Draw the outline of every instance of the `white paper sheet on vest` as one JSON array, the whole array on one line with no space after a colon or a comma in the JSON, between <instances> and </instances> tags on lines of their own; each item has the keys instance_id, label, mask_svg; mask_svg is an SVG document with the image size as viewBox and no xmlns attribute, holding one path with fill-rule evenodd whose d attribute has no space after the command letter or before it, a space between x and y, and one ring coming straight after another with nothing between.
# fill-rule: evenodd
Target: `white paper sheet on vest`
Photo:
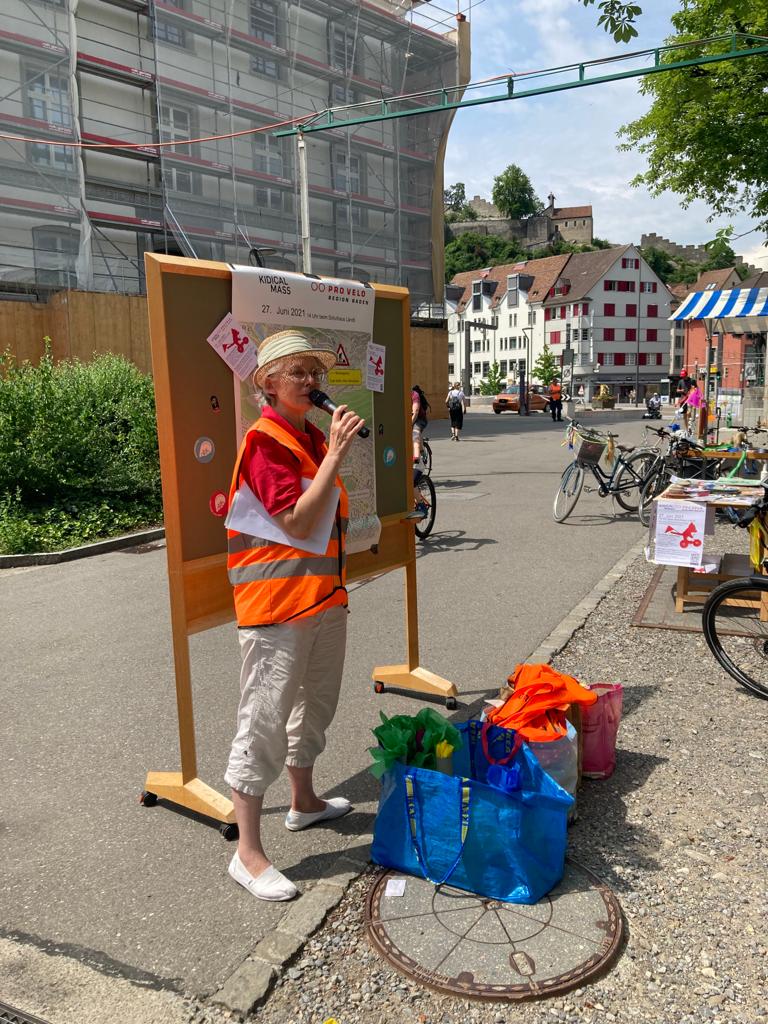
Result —
<instances>
[{"instance_id":1,"label":"white paper sheet on vest","mask_svg":"<svg viewBox=\"0 0 768 1024\"><path fill-rule=\"evenodd\" d=\"M336 403L350 405L372 428L373 394L367 385L367 371L374 316L374 289L358 281L325 278L319 279L299 274L234 265L232 275L232 315L260 344L273 333L297 327L319 348L330 348L337 353L337 364L329 373L326 390ZM349 493L350 513L346 547L348 553L366 550L378 542L382 526L376 512L374 433L368 439L356 438L344 462L341 476ZM261 411L251 396L250 382L236 383L236 399L240 432L238 442ZM307 417L327 434L330 420L324 411L312 409Z\"/></svg>"},{"instance_id":2,"label":"white paper sheet on vest","mask_svg":"<svg viewBox=\"0 0 768 1024\"><path fill-rule=\"evenodd\" d=\"M247 482L242 480L225 520L225 527L240 533L283 544L308 552L321 555L326 551L335 520L340 491L338 487L333 488L310 535L299 540L287 533L267 511L263 504L254 494ZM303 492L309 487L311 480L303 477L301 483Z\"/></svg>"}]
</instances>

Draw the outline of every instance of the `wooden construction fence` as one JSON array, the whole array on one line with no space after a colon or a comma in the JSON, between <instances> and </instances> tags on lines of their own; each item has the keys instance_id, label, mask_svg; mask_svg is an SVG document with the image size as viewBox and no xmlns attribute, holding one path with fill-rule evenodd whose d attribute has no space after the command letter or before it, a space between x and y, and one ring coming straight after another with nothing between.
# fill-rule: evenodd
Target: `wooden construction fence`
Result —
<instances>
[{"instance_id":1,"label":"wooden construction fence","mask_svg":"<svg viewBox=\"0 0 768 1024\"><path fill-rule=\"evenodd\" d=\"M50 337L54 360L73 359L88 362L96 355L109 352L123 356L134 363L145 373L152 373L146 296L76 291L62 291L52 295L47 303L0 301L0 354L9 350L18 362L38 363L44 351L44 337ZM411 327L411 382L420 384L432 406L431 419L447 419L444 401L448 386L447 366L448 362L447 331L436 327Z\"/></svg>"}]
</instances>

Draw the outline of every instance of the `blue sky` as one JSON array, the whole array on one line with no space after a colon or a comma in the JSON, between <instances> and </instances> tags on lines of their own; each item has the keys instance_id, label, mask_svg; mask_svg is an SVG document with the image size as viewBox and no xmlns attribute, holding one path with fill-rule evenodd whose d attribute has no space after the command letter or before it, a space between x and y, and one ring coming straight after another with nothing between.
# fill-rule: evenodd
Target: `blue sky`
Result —
<instances>
[{"instance_id":1,"label":"blue sky","mask_svg":"<svg viewBox=\"0 0 768 1024\"><path fill-rule=\"evenodd\" d=\"M631 188L629 182L645 165L640 154L618 152L617 131L622 125L645 113L650 101L638 92L639 78L530 98L458 111L450 134L445 167L446 184L464 181L469 198L477 194L489 199L494 177L510 163L518 163L529 176L542 201L552 191L559 206L592 204L595 234L616 243L639 242L642 232L654 232L684 244L700 244L714 237L717 229L732 222L737 235L755 226L746 216L708 220L711 210L699 201L685 210L672 192L653 199L644 188ZM585 7L577 0L484 0L471 6L472 81L507 72L549 68L579 60L589 60L661 44L671 32L670 16L680 5L667 0L637 0L643 11L638 23L639 37L627 45L617 44L597 25L598 9ZM734 250L761 268L768 269L768 250L762 247L763 234L753 231L733 243ZM443 0L437 0L441 9L451 6ZM462 10L468 10L468 0L462 0ZM443 17L430 5L435 17ZM497 84L492 92L504 91Z\"/></svg>"}]
</instances>

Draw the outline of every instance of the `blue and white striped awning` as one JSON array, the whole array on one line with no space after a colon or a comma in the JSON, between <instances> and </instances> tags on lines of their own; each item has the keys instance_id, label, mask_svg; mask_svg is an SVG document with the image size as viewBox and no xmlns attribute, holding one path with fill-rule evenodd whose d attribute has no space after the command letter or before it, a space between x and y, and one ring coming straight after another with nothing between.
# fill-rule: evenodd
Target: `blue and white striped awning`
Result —
<instances>
[{"instance_id":1,"label":"blue and white striped awning","mask_svg":"<svg viewBox=\"0 0 768 1024\"><path fill-rule=\"evenodd\" d=\"M703 291L692 293L685 298L682 303L669 319L673 321L704 320L718 321L713 327L727 333L757 333L768 330L768 287L759 288Z\"/></svg>"}]
</instances>

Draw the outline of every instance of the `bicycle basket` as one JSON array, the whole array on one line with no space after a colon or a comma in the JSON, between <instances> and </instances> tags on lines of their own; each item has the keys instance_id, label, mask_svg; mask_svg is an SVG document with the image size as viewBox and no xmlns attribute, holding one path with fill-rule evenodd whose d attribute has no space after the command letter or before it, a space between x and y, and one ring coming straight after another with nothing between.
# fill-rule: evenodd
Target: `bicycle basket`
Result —
<instances>
[{"instance_id":1,"label":"bicycle basket","mask_svg":"<svg viewBox=\"0 0 768 1024\"><path fill-rule=\"evenodd\" d=\"M595 465L599 463L604 454L607 447L607 441L598 437L577 434L574 440L574 453L576 462L581 465Z\"/></svg>"}]
</instances>

